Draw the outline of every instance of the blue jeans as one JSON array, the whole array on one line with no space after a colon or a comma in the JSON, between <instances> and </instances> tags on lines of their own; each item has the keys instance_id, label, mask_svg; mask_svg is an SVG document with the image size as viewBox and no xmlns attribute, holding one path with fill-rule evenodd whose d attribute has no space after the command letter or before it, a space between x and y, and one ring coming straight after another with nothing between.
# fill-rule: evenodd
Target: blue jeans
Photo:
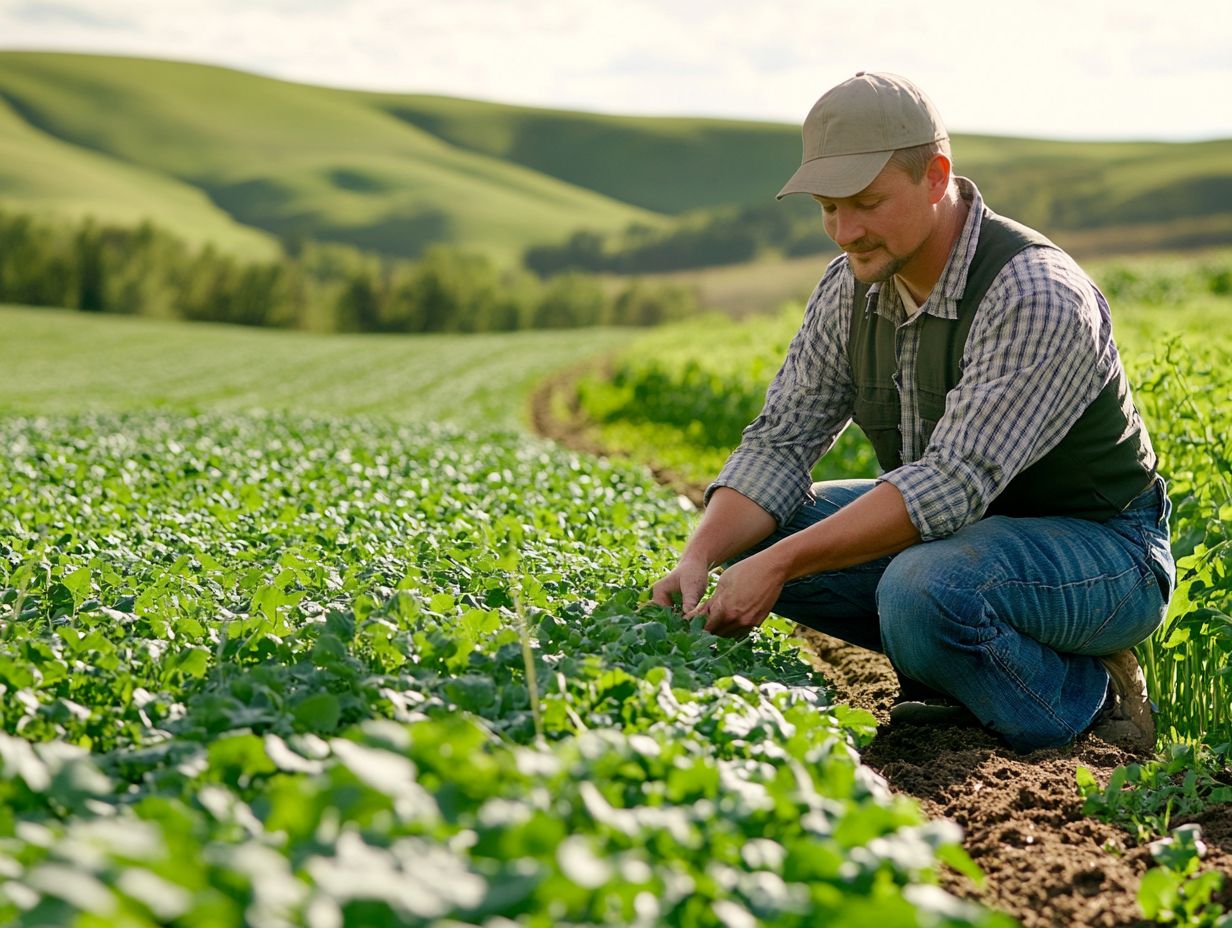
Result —
<instances>
[{"instance_id":1,"label":"blue jeans","mask_svg":"<svg viewBox=\"0 0 1232 928\"><path fill-rule=\"evenodd\" d=\"M1104 523L1068 517L987 517L943 539L913 546L896 555L849 568L797 578L784 586L773 612L843 640L887 655L899 674L962 702L986 726L1019 752L1066 744L1090 725L1103 705L1109 676L1097 658L1144 641L1161 624L1176 580L1167 527L1171 507L1162 480L1157 478L1123 513ZM874 486L872 479L815 483L813 501L805 504L787 524L742 557L824 519Z\"/></svg>"}]
</instances>

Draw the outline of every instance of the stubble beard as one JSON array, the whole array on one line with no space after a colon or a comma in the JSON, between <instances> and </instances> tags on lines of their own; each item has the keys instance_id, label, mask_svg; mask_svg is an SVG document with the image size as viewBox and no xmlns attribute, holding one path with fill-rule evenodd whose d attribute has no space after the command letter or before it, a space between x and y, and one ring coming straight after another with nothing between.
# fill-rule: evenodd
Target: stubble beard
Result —
<instances>
[{"instance_id":1,"label":"stubble beard","mask_svg":"<svg viewBox=\"0 0 1232 928\"><path fill-rule=\"evenodd\" d=\"M912 255L902 256L889 255L885 262L878 266L874 266L858 269L852 260L853 256L849 254L849 265L855 278L862 283L867 284L882 283L889 280L906 266L911 259Z\"/></svg>"}]
</instances>

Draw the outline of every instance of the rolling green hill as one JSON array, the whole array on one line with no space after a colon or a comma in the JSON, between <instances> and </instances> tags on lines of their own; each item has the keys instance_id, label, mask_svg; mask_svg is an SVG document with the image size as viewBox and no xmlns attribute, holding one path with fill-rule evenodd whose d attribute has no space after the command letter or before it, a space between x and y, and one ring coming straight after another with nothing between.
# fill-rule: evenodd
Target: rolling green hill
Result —
<instances>
[{"instance_id":1,"label":"rolling green hill","mask_svg":"<svg viewBox=\"0 0 1232 928\"><path fill-rule=\"evenodd\" d=\"M1185 143L1149 142L1066 142L964 135L955 139L955 157L961 171L974 178L993 207L1062 239L1067 232L1075 247L1086 251L1130 250L1154 242L1171 247L1232 243L1232 140Z\"/></svg>"},{"instance_id":2,"label":"rolling green hill","mask_svg":"<svg viewBox=\"0 0 1232 928\"><path fill-rule=\"evenodd\" d=\"M690 118L628 117L529 108L443 97L355 93L355 100L375 107L435 135L460 148L509 161L650 210L672 214L724 204L755 204L770 201L800 159L799 129L781 124Z\"/></svg>"},{"instance_id":3,"label":"rolling green hill","mask_svg":"<svg viewBox=\"0 0 1232 928\"><path fill-rule=\"evenodd\" d=\"M720 120L606 116L535 109L431 96L356 94L386 111L467 150L508 160L646 208L675 213L730 204L768 204L799 161L800 141L797 126ZM1076 142L956 134L953 141L956 169L975 180L992 207L1090 252L1152 247L1218 244L1232 241L1232 139L1193 143L1139 142Z\"/></svg>"},{"instance_id":4,"label":"rolling green hill","mask_svg":"<svg viewBox=\"0 0 1232 928\"><path fill-rule=\"evenodd\" d=\"M38 131L78 150L103 156L196 188L239 223L285 238L310 237L392 254L415 255L434 242L447 240L512 260L528 242L560 239L580 224L614 230L634 221L657 223L658 216L520 166L458 148L339 91L282 82L215 67L140 59L37 53L0 53L0 94L24 121L26 132ZM38 188L44 174L35 165L6 179L0 203ZM0 126L0 140L14 138Z\"/></svg>"},{"instance_id":5,"label":"rolling green hill","mask_svg":"<svg viewBox=\"0 0 1232 928\"><path fill-rule=\"evenodd\" d=\"M212 242L224 250L264 259L281 251L274 237L241 223L216 205L199 189L158 172L144 169L101 153L76 147L41 131L21 119L0 97L0 210L45 213L75 220L93 215L121 225L137 225L146 218L193 244Z\"/></svg>"},{"instance_id":6,"label":"rolling green hill","mask_svg":"<svg viewBox=\"0 0 1232 928\"><path fill-rule=\"evenodd\" d=\"M795 125L704 119L605 116L419 95L357 92L289 83L216 67L144 59L37 52L4 52L0 54L0 208L92 215L124 223L144 215L194 241L209 240L241 253L268 250L275 239L336 241L391 255L416 256L434 242L454 243L513 263L529 245L558 242L580 227L610 234L635 222L661 227L677 214L733 205L767 204L798 162L799 134ZM958 135L954 150L959 171L976 179L993 208L1036 226L1082 253L1196 245L1232 241L1232 140L1191 143L1092 143Z\"/></svg>"}]
</instances>

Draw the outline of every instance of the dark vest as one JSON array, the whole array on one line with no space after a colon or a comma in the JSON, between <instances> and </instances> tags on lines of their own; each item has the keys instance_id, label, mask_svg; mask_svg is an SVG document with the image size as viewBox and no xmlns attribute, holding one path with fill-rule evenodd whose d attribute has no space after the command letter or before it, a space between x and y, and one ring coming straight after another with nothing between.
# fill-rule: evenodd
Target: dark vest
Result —
<instances>
[{"instance_id":1,"label":"dark vest","mask_svg":"<svg viewBox=\"0 0 1232 928\"><path fill-rule=\"evenodd\" d=\"M1123 370L1118 364L1115 375L1051 452L1016 475L988 507L987 515L1032 516L1064 515L1104 521L1117 514L1148 485L1154 475L1155 456L1133 404ZM1039 233L1003 217L985 213L956 320L944 319L924 313L913 324L922 327L916 379L924 447L944 412L948 392L960 381L964 346L980 302L1001 269L1019 252L1030 246L1056 247ZM901 412L896 380L895 324L866 306L868 286L857 281L847 351L856 392L854 419L871 441L884 472L902 466ZM1001 427L1015 428L1010 420Z\"/></svg>"}]
</instances>

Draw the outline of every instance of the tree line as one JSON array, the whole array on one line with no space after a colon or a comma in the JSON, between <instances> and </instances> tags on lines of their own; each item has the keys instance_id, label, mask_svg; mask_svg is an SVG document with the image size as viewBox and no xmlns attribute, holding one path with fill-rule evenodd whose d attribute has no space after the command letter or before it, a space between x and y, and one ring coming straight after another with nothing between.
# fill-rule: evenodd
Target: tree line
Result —
<instances>
[{"instance_id":1,"label":"tree line","mask_svg":"<svg viewBox=\"0 0 1232 928\"><path fill-rule=\"evenodd\" d=\"M148 222L132 228L102 224L90 219L73 224L0 211L0 302L157 317L327 331L382 332L470 332L600 325L654 325L696 312L696 297L686 288L635 281L606 285L595 277L574 272L543 279L523 269L501 269L485 257L442 245L432 248L416 261L375 256L347 246L309 242L292 245L288 253L272 260L246 260L208 245L197 248Z\"/></svg>"}]
</instances>

